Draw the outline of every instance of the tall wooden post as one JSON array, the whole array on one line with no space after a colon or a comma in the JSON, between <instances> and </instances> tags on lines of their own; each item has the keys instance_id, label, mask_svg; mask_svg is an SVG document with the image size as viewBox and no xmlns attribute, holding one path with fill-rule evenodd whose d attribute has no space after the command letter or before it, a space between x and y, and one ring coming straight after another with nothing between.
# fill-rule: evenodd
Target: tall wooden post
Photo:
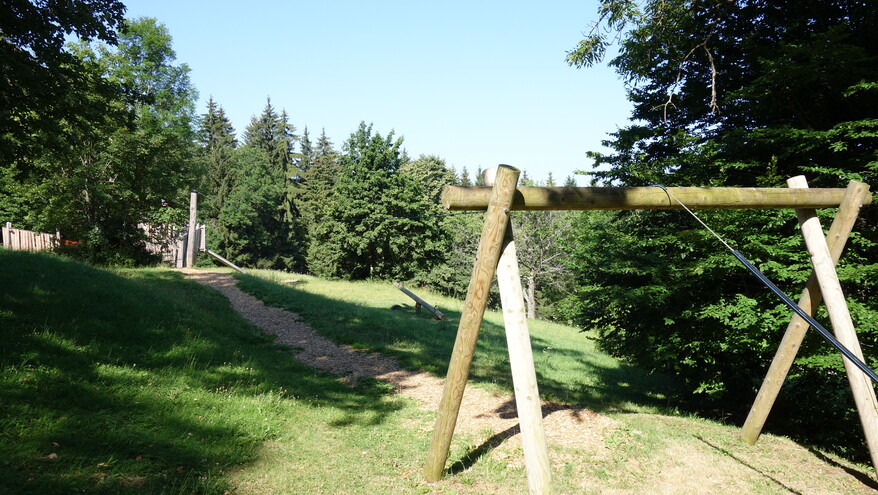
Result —
<instances>
[{"instance_id":1,"label":"tall wooden post","mask_svg":"<svg viewBox=\"0 0 878 495\"><path fill-rule=\"evenodd\" d=\"M447 458L480 328L486 307L491 285L501 253L502 244L509 219L509 214L520 171L507 165L499 165L496 178L488 205L482 234L452 354L428 454L424 475L428 481L436 481L441 477Z\"/></svg>"},{"instance_id":2,"label":"tall wooden post","mask_svg":"<svg viewBox=\"0 0 878 495\"><path fill-rule=\"evenodd\" d=\"M197 257L198 245L196 244L197 236L196 232L197 202L197 191L191 189L190 194L189 221L187 236L187 248L185 266L190 267L195 265Z\"/></svg>"},{"instance_id":3,"label":"tall wooden post","mask_svg":"<svg viewBox=\"0 0 878 495\"><path fill-rule=\"evenodd\" d=\"M511 223L507 226L502 254L497 269L497 279L499 288L516 403L521 433L521 437L530 494L548 494L552 492L551 472L542 418L541 402L539 394L528 327L518 262L512 227Z\"/></svg>"},{"instance_id":4,"label":"tall wooden post","mask_svg":"<svg viewBox=\"0 0 878 495\"><path fill-rule=\"evenodd\" d=\"M792 365L809 326L803 318L795 314L790 322L743 426L741 434L741 439L752 446L758 440L768 416ZM826 240L833 263L837 264L869 189L868 185L853 181L848 186ZM812 273L797 304L811 315L822 300L822 294L815 274ZM806 219L817 214L813 209L796 210L799 217Z\"/></svg>"},{"instance_id":5,"label":"tall wooden post","mask_svg":"<svg viewBox=\"0 0 878 495\"><path fill-rule=\"evenodd\" d=\"M857 357L863 361L863 356L846 303L819 220L816 215L808 218L800 218L801 229L806 243L825 304L837 339ZM878 471L878 402L870 379L849 361L843 360L845 368L860 418L873 466ZM798 176L787 180L790 187L807 187L804 177Z\"/></svg>"}]
</instances>

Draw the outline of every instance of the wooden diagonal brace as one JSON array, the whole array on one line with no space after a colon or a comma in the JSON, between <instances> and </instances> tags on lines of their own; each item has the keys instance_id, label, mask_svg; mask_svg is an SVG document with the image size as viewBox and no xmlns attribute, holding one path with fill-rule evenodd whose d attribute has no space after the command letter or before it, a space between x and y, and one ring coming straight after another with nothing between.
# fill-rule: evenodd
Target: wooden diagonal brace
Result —
<instances>
[{"instance_id":1,"label":"wooden diagonal brace","mask_svg":"<svg viewBox=\"0 0 878 495\"><path fill-rule=\"evenodd\" d=\"M752 406L742 429L741 438L748 444L755 444L759 437L769 414L795 358L809 325L799 316L794 314ZM868 194L869 186L859 182L851 181L845 193L836 216L831 226L826 240L833 263L837 263L859 213L863 200ZM816 275L812 273L798 303L807 313L812 314L823 298ZM802 222L817 214L813 209L802 209L796 211Z\"/></svg>"}]
</instances>

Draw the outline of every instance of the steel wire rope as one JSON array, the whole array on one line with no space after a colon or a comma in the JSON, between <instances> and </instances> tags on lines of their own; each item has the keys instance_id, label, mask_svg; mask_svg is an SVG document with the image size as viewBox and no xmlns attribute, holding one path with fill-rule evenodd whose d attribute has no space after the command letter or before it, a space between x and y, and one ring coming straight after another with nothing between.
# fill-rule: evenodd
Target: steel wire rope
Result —
<instances>
[{"instance_id":1,"label":"steel wire rope","mask_svg":"<svg viewBox=\"0 0 878 495\"><path fill-rule=\"evenodd\" d=\"M874 382L878 384L878 375L844 345L830 332L818 322L780 289L739 251L733 248L680 200L668 190L665 186L657 184L653 186L663 189L670 199L674 200L703 226L727 248L731 251L734 257L740 262L767 287L795 312L820 333L826 340L840 351L845 357L865 374Z\"/></svg>"}]
</instances>

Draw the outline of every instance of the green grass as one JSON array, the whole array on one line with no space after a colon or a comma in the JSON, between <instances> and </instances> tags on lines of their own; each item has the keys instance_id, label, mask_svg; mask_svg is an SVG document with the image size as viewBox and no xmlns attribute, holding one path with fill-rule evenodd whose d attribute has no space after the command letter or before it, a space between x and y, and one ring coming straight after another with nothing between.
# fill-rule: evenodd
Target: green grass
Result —
<instances>
[{"instance_id":1,"label":"green grass","mask_svg":"<svg viewBox=\"0 0 878 495\"><path fill-rule=\"evenodd\" d=\"M232 311L226 298L169 270L99 270L56 257L0 250L0 494L136 493L157 494L291 493L508 494L525 492L526 479L520 452L510 441L485 450L484 440L497 432L455 435L448 464L450 471L439 483L426 484L422 472L434 415L375 380L350 387L297 363L291 355ZM541 391L547 396L600 411L619 422L617 427L586 449L549 446L557 493L866 493L877 487L871 470L766 434L755 449L738 442L736 427L673 415L673 389L668 380L619 363L596 350L588 336L568 327L533 321L531 331ZM329 282L297 275L261 272L243 278L240 285L271 303L294 309L323 334L338 341L395 355L406 366L444 375L462 303L417 291L451 317L451 321L435 322L428 313L414 314L412 302L389 284ZM473 366L473 377L479 386L508 391L510 377L500 315L488 312Z\"/></svg>"},{"instance_id":2,"label":"green grass","mask_svg":"<svg viewBox=\"0 0 878 495\"><path fill-rule=\"evenodd\" d=\"M375 425L392 430L415 411L384 385L370 382L352 389L299 364L231 310L227 300L216 291L182 279L181 274L165 270L128 270L112 273L54 257L0 250L0 493L69 493L82 490L92 493L223 493L231 488L227 473L257 460L264 443L294 436L313 448L300 451L298 456L355 465L362 463L361 455L332 447L347 443L361 451L379 452L388 443L402 451L418 442L413 432L388 438L368 434ZM363 484L365 490L382 491L387 486ZM317 469L318 475L330 480L334 474ZM372 476L371 468L352 479Z\"/></svg>"},{"instance_id":3,"label":"green grass","mask_svg":"<svg viewBox=\"0 0 878 495\"><path fill-rule=\"evenodd\" d=\"M322 334L338 342L394 355L407 368L425 370L443 377L447 370L463 302L426 293L427 302L437 307L450 318L446 321L433 321L433 315L426 311L415 314L413 300L387 282L351 282L329 281L301 275L290 276L272 271L254 271L247 275L239 275L239 286L267 303L294 311ZM592 336L570 327L532 319L529 323L535 364L541 394L546 398L587 407L598 412L667 412L673 409L675 389L668 377L650 374L639 368L626 365L597 350ZM471 379L477 383L511 390L511 375L501 313L489 311L485 316L471 370ZM403 306L402 310L391 310L391 306ZM292 285L284 280L297 280Z\"/></svg>"}]
</instances>

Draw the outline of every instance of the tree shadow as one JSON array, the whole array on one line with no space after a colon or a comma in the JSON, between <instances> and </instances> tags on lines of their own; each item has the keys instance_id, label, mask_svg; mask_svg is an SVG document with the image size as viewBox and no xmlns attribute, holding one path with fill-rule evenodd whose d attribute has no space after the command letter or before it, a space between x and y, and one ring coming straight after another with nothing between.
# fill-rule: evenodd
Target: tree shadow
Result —
<instances>
[{"instance_id":1,"label":"tree shadow","mask_svg":"<svg viewBox=\"0 0 878 495\"><path fill-rule=\"evenodd\" d=\"M807 449L820 460L826 463L841 469L864 485L874 490L878 490L878 482L872 477L861 471L842 464L824 454L818 450L811 448Z\"/></svg>"},{"instance_id":2,"label":"tree shadow","mask_svg":"<svg viewBox=\"0 0 878 495\"><path fill-rule=\"evenodd\" d=\"M331 427L380 424L403 406L388 387L369 381L352 387L297 363L269 338L232 311L227 299L214 290L182 279L180 272L134 270L125 277L53 256L0 251L0 444L0 493L67 493L84 490L94 493L222 493L229 488L220 470L254 461L260 444L271 435L265 425L242 413L226 414L223 404L275 397L267 404L279 404L280 399L306 398L307 408L331 408L339 413Z\"/></svg>"}]
</instances>

